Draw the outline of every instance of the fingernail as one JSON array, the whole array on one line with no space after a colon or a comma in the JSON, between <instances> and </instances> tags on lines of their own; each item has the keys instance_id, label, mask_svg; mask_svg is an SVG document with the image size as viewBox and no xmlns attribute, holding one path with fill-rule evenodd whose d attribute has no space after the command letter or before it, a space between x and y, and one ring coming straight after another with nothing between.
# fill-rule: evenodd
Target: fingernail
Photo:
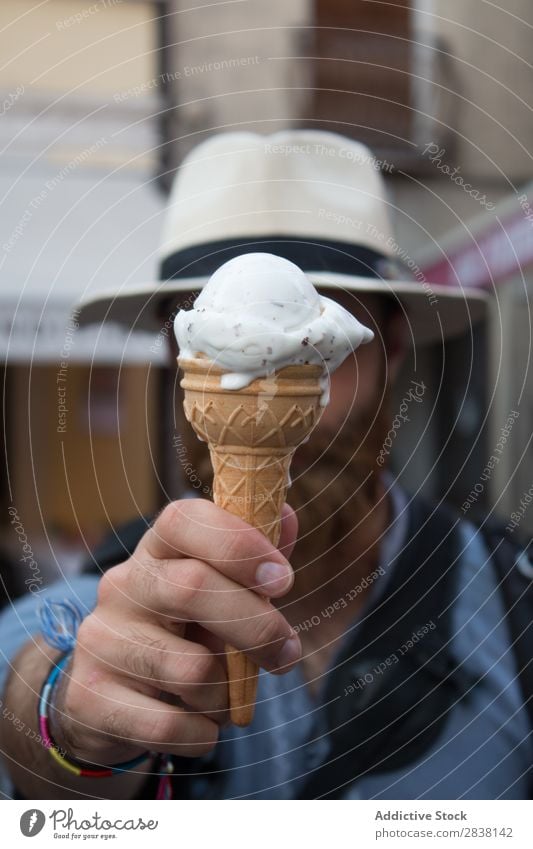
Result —
<instances>
[{"instance_id":1,"label":"fingernail","mask_svg":"<svg viewBox=\"0 0 533 849\"><path fill-rule=\"evenodd\" d=\"M273 562L264 562L257 567L256 575L257 589L269 597L273 597L282 594L288 590L292 584L293 576L292 570L290 566Z\"/></svg>"},{"instance_id":2,"label":"fingernail","mask_svg":"<svg viewBox=\"0 0 533 849\"><path fill-rule=\"evenodd\" d=\"M277 659L277 668L278 670L283 667L292 665L293 664L300 659L302 651L299 638L295 633L283 645Z\"/></svg>"}]
</instances>

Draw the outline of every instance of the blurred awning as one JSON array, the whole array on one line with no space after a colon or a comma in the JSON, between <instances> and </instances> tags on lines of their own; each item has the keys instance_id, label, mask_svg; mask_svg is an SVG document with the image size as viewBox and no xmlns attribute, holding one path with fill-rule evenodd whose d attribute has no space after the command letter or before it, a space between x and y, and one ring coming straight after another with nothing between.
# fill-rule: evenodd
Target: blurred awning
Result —
<instances>
[{"instance_id":1,"label":"blurred awning","mask_svg":"<svg viewBox=\"0 0 533 849\"><path fill-rule=\"evenodd\" d=\"M0 168L0 360L9 363L34 361L57 362L67 358L72 362L160 362L161 348L154 345L154 336L146 333L129 333L116 326L77 329L74 309L80 297L100 293L121 283L134 285L152 280L157 272L157 250L161 231L164 199L154 180L147 178L145 169L138 170L105 161L105 143L97 140L84 149L77 146L70 159L63 154L57 164L50 158L34 162L23 156L11 156L3 160Z\"/></svg>"},{"instance_id":2,"label":"blurred awning","mask_svg":"<svg viewBox=\"0 0 533 849\"><path fill-rule=\"evenodd\" d=\"M426 279L430 282L446 285L480 288L490 290L533 267L533 183L529 183L473 219L465 222L445 235L437 244L430 245L417 255L417 260Z\"/></svg>"}]
</instances>

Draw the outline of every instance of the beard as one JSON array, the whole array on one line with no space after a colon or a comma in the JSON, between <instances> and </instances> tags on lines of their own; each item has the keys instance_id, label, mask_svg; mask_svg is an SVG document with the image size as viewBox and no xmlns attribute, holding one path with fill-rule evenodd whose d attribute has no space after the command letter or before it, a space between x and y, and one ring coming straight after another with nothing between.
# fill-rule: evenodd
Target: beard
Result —
<instances>
[{"instance_id":1,"label":"beard","mask_svg":"<svg viewBox=\"0 0 533 849\"><path fill-rule=\"evenodd\" d=\"M377 564L379 542L384 530L384 512L387 508L380 473L384 466L378 465L377 460L390 427L390 392L380 386L367 412L357 412L335 431L317 426L308 441L296 450L291 467L292 482L286 499L297 514L299 525L298 540L290 559L296 574L294 590L297 596L311 592L326 581L332 581L349 566L352 572L369 573ZM212 469L207 446L195 438L188 424L184 421L184 440L187 444L187 455L202 484L199 494L203 497L212 497Z\"/></svg>"},{"instance_id":2,"label":"beard","mask_svg":"<svg viewBox=\"0 0 533 849\"><path fill-rule=\"evenodd\" d=\"M383 467L378 465L377 460L390 427L389 398L381 396L372 413L358 414L349 418L337 432L316 429L309 442L297 449L291 470L294 480L288 494L288 501L297 514L299 522L298 540L290 560L297 573L298 594L316 589L324 580L332 580L349 565L354 570L367 572L372 563L377 563L379 542L384 530L384 512L386 505L380 472Z\"/></svg>"}]
</instances>

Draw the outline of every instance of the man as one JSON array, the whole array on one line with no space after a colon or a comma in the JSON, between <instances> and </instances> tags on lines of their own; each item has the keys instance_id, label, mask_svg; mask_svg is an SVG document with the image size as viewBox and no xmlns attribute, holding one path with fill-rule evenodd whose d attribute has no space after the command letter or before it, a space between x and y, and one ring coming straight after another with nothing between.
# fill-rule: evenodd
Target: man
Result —
<instances>
[{"instance_id":1,"label":"man","mask_svg":"<svg viewBox=\"0 0 533 849\"><path fill-rule=\"evenodd\" d=\"M72 658L54 693L50 722L56 743L76 762L105 765L126 762L148 750L173 755L175 796L199 798L525 798L531 757L530 732L497 575L480 532L442 507L408 497L387 473L387 441L393 415L389 391L410 348L465 329L484 312L482 295L405 280L398 273L384 187L368 150L335 134L291 130L268 138L245 133L216 136L198 147L180 169L170 200L159 284L86 304L80 321L113 320L155 328L198 289L221 263L244 251L268 251L295 261L326 294L337 298L375 332L375 339L347 360L332 377L331 402L310 442L297 452L279 549L275 550L261 534L201 497L171 502L153 522L142 520L94 555L94 573L51 591L52 596L75 595L86 610ZM149 797L154 792L153 759L131 771L98 781L64 772L32 736L14 734L7 719L0 725L5 764L18 793L26 798L98 795L109 798ZM5 650L12 669L2 700L29 730L36 727L36 696L57 654L39 637L34 608L27 599L2 620ZM235 645L262 667L254 722L247 730L229 726L223 644ZM204 459L194 441L186 442L192 469L208 490ZM422 404L426 386L413 371L408 403ZM409 410L399 409L406 427Z\"/></svg>"}]
</instances>

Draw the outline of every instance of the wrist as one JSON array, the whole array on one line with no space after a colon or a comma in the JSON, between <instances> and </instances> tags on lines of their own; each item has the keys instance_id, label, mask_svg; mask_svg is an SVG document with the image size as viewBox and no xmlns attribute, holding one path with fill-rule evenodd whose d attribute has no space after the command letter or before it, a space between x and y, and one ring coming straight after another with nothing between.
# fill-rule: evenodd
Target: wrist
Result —
<instances>
[{"instance_id":1,"label":"wrist","mask_svg":"<svg viewBox=\"0 0 533 849\"><path fill-rule=\"evenodd\" d=\"M72 655L63 669L63 674L59 676L48 697L48 726L51 737L60 753L65 756L76 748L72 741L71 736L65 728L67 718L64 709L64 695L72 664Z\"/></svg>"},{"instance_id":2,"label":"wrist","mask_svg":"<svg viewBox=\"0 0 533 849\"><path fill-rule=\"evenodd\" d=\"M49 741L61 757L63 762L73 762L74 766L86 767L92 771L113 770L116 766L135 761L135 765L145 762L150 763L154 760L150 753L143 749L126 743L110 741L91 733L91 729L85 730L83 724L69 715L66 696L73 666L73 652L71 652L61 669L57 679L47 695L46 723L49 735Z\"/></svg>"}]
</instances>

